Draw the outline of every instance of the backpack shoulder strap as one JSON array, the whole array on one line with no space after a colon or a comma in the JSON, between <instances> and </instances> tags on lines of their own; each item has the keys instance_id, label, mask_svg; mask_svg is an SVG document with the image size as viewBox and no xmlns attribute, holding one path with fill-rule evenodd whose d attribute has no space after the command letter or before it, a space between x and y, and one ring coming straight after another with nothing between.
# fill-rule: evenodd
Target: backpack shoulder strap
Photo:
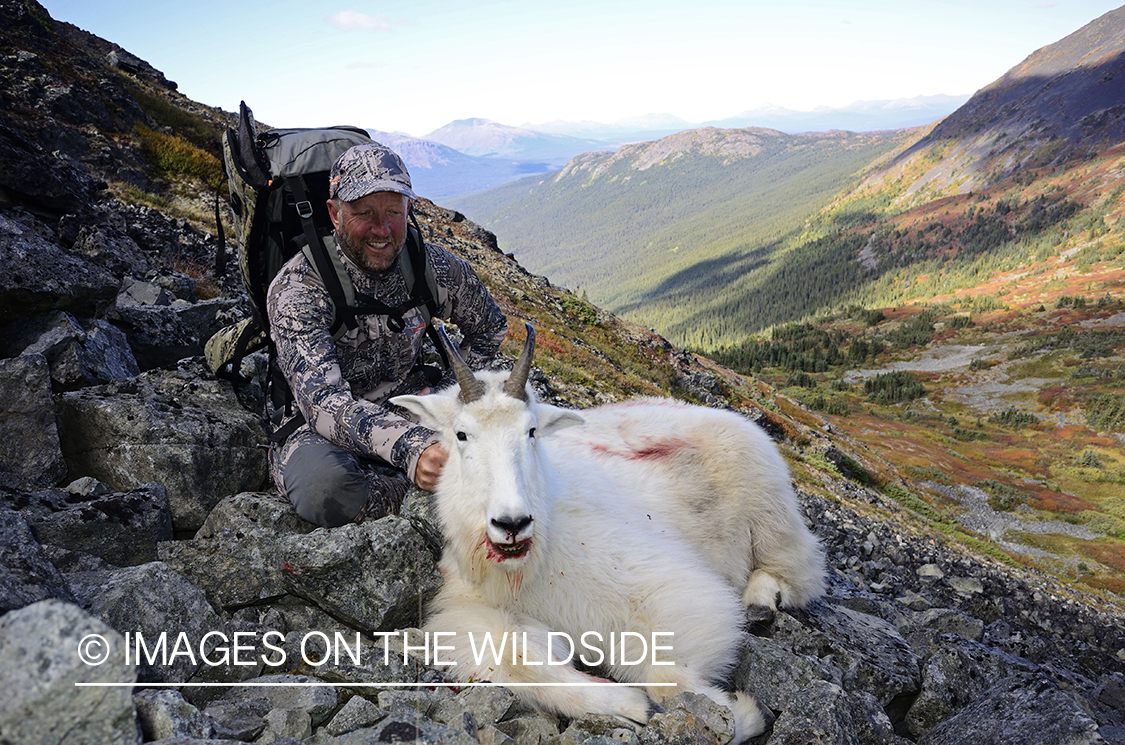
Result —
<instances>
[{"instance_id":1,"label":"backpack shoulder strap","mask_svg":"<svg viewBox=\"0 0 1125 745\"><path fill-rule=\"evenodd\" d=\"M335 309L335 315L331 331L337 339L344 332L344 328L353 329L359 326L354 312L355 300L354 288L335 250L331 250L325 241L331 243L331 238L321 236L315 228L312 206L308 199L304 178L300 175L284 176L285 182L295 197L295 207L300 218L306 243L301 250L322 279Z\"/></svg>"},{"instance_id":2,"label":"backpack shoulder strap","mask_svg":"<svg viewBox=\"0 0 1125 745\"><path fill-rule=\"evenodd\" d=\"M339 339L349 327L354 327L358 325L355 312L356 298L354 286L335 248L335 242L332 236L326 236L313 247L306 243L300 248L306 259L321 278L327 289L333 304L334 316L330 331L335 339ZM338 297L332 293L334 288L338 288L341 293Z\"/></svg>"},{"instance_id":3,"label":"backpack shoulder strap","mask_svg":"<svg viewBox=\"0 0 1125 745\"><path fill-rule=\"evenodd\" d=\"M378 303L373 306L358 304L355 288L335 248L334 239L330 236L320 237L312 226L311 213L307 219L302 212L306 241L301 251L324 283L334 307L335 315L330 331L335 339L339 339L348 329L358 328L357 311L386 310L395 311ZM441 357L445 368L449 369L449 363L432 323L439 310L437 281L433 265L415 220L413 227L408 229L408 236L401 260L404 279L407 291L414 303L411 307L418 307L423 315L427 333ZM304 194L301 176L286 178L297 200L297 207L300 212Z\"/></svg>"}]
</instances>

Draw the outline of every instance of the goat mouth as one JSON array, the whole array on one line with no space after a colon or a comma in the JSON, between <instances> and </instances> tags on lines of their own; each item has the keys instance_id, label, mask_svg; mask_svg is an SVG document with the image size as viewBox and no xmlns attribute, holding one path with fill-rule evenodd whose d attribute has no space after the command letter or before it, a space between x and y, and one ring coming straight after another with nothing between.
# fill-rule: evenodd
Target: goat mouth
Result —
<instances>
[{"instance_id":1,"label":"goat mouth","mask_svg":"<svg viewBox=\"0 0 1125 745\"><path fill-rule=\"evenodd\" d=\"M526 540L510 543L497 543L493 541L489 540L489 558L498 562L525 557L530 549L532 542L531 538Z\"/></svg>"}]
</instances>

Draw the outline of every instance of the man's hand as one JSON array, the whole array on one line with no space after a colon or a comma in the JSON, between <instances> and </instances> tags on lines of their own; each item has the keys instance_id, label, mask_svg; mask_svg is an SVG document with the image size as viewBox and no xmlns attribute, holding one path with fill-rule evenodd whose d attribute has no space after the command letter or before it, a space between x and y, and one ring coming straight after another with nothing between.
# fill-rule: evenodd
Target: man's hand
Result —
<instances>
[{"instance_id":1,"label":"man's hand","mask_svg":"<svg viewBox=\"0 0 1125 745\"><path fill-rule=\"evenodd\" d=\"M424 490L433 492L442 469L448 458L448 453L440 444L436 443L424 450L417 461L414 480L418 487Z\"/></svg>"}]
</instances>

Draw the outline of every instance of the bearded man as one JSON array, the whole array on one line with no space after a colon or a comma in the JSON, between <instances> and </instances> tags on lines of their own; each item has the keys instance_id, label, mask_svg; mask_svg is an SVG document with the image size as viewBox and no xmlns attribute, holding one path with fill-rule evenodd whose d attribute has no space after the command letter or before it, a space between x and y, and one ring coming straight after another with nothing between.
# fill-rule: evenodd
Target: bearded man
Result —
<instances>
[{"instance_id":1,"label":"bearded man","mask_svg":"<svg viewBox=\"0 0 1125 745\"><path fill-rule=\"evenodd\" d=\"M271 475L305 520L327 528L397 512L411 482L432 492L447 455L435 432L415 423L386 403L392 396L430 391L419 371L427 324L422 306L411 307L407 241L417 241L431 270L436 290L436 317L455 323L464 336L461 355L476 369L492 364L508 329L505 317L469 264L445 249L425 242L407 223L411 200L415 199L407 169L396 153L378 143L353 147L340 156L331 169L328 212L335 230L326 248L340 260L366 308L381 307L383 312L357 316L357 326L334 336L335 309L325 285L303 252L297 253L276 275L269 288L267 310L280 370L291 388L297 411L279 413L285 417L303 416L303 423L271 448Z\"/></svg>"}]
</instances>

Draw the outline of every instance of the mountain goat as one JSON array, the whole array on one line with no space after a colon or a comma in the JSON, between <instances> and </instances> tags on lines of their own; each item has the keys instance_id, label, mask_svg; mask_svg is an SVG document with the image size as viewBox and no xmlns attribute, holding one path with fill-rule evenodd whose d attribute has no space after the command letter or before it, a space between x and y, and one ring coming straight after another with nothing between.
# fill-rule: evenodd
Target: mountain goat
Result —
<instances>
[{"instance_id":1,"label":"mountain goat","mask_svg":"<svg viewBox=\"0 0 1125 745\"><path fill-rule=\"evenodd\" d=\"M576 413L537 402L528 384L535 333L529 324L527 342L511 373L473 373L446 343L460 385L433 396L399 396L392 401L416 414L423 424L440 432L449 455L436 489L436 507L446 543L441 564L444 584L430 609L425 630L441 638L441 657L455 678L528 686L519 692L542 708L573 717L589 712L615 714L642 723L649 719L653 703L684 689L704 694L734 710L737 741L762 732L766 722L755 700L743 693L729 694L716 687L736 661L745 604L801 606L823 593L824 563L819 544L802 521L783 460L761 430L736 414L651 398ZM571 662L608 672L619 686L579 671Z\"/></svg>"}]
</instances>

